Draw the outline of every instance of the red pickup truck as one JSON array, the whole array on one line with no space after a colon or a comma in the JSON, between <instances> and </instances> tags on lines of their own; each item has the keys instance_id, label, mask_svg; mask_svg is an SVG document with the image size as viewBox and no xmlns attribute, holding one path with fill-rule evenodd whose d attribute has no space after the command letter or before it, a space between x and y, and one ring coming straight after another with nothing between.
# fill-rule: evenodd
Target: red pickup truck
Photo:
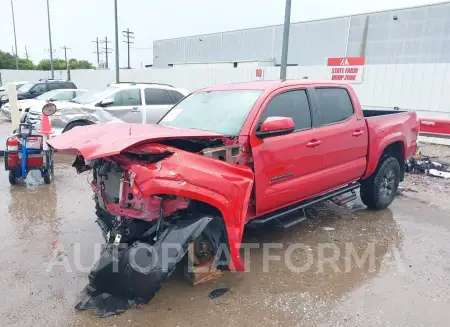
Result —
<instances>
[{"instance_id":1,"label":"red pickup truck","mask_svg":"<svg viewBox=\"0 0 450 327\"><path fill-rule=\"evenodd\" d=\"M239 251L245 226L272 224L282 227L290 227L304 220L298 210L319 201L338 199L343 202L353 199L357 188L364 204L375 210L388 207L395 197L397 188L404 175L405 160L414 154L419 127L415 112L363 110L352 87L340 82L290 81L262 81L211 87L194 92L175 105L157 125L118 124L110 123L76 128L49 141L51 146L60 152L77 155L74 165L78 172L90 170L98 220L108 245L98 264L91 272L87 299L79 303L78 308L102 307L97 299L106 293L120 300L141 299L149 301L186 252L193 265L191 281L195 283L203 280L204 275L196 274L195 268L207 265L222 270L245 270ZM179 249L163 256L163 244L178 244ZM144 273L132 265L137 261L139 267L152 264L152 269ZM119 273L111 274L113 261L119 262ZM217 253L224 243L229 253L224 256ZM137 255L134 251L142 246L148 255ZM170 262L164 271L164 260Z\"/></svg>"}]
</instances>

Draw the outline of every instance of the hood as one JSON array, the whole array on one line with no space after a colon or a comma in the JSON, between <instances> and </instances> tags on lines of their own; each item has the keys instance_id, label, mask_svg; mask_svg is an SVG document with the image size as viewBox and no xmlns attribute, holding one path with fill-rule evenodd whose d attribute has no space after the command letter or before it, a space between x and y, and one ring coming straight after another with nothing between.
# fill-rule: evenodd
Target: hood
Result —
<instances>
[{"instance_id":1,"label":"hood","mask_svg":"<svg viewBox=\"0 0 450 327\"><path fill-rule=\"evenodd\" d=\"M27 100L18 100L17 103L19 109L23 109L28 108L32 106L39 105L42 101L42 104L41 109L44 103L45 105L45 101L41 100L29 99ZM6 105L5 103L5 108L10 108L10 104L9 101Z\"/></svg>"},{"instance_id":2,"label":"hood","mask_svg":"<svg viewBox=\"0 0 450 327\"><path fill-rule=\"evenodd\" d=\"M42 111L42 107L48 102L44 100L39 100L39 102L33 102L31 107L29 111L31 112L40 114ZM57 109L57 110L61 110L61 109L70 107L76 104L65 101L53 101L52 103L56 105Z\"/></svg>"},{"instance_id":3,"label":"hood","mask_svg":"<svg viewBox=\"0 0 450 327\"><path fill-rule=\"evenodd\" d=\"M213 138L221 138L223 135L211 132L189 129L182 129L167 127L159 125L150 125L119 123L104 123L75 128L51 139L47 142L59 152L74 155L83 155L87 160L91 160L118 154L129 147L141 144L163 140L171 139L190 138L204 139Z\"/></svg>"}]
</instances>

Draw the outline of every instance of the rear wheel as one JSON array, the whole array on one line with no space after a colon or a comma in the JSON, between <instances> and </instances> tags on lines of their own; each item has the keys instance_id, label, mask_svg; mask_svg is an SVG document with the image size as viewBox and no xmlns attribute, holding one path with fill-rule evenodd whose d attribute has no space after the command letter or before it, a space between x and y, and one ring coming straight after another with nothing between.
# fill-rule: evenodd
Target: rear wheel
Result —
<instances>
[{"instance_id":1,"label":"rear wheel","mask_svg":"<svg viewBox=\"0 0 450 327\"><path fill-rule=\"evenodd\" d=\"M9 181L11 185L16 185L17 181L16 172L12 170L10 170L9 173Z\"/></svg>"},{"instance_id":2,"label":"rear wheel","mask_svg":"<svg viewBox=\"0 0 450 327\"><path fill-rule=\"evenodd\" d=\"M400 180L400 166L398 160L393 157L387 157L382 161L380 162L377 169L373 175L362 183L360 193L362 202L370 209L376 210L380 210L388 207L395 198Z\"/></svg>"}]
</instances>

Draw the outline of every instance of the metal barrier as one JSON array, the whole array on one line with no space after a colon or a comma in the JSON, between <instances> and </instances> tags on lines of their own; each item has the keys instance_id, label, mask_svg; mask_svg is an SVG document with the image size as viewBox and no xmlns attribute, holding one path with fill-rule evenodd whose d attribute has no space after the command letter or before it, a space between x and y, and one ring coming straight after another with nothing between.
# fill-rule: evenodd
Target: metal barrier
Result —
<instances>
[{"instance_id":1,"label":"metal barrier","mask_svg":"<svg viewBox=\"0 0 450 327\"><path fill-rule=\"evenodd\" d=\"M419 122L420 124L419 129L419 133L421 136L425 136L445 138L450 138L450 120L444 119L435 119L423 118L419 118Z\"/></svg>"}]
</instances>

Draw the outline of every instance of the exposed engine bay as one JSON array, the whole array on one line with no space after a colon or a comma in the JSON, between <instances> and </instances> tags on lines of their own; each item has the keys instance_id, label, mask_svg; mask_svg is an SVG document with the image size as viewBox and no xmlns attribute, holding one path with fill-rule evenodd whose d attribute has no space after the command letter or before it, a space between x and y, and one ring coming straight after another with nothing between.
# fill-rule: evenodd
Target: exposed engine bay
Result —
<instances>
[{"instance_id":1,"label":"exposed engine bay","mask_svg":"<svg viewBox=\"0 0 450 327\"><path fill-rule=\"evenodd\" d=\"M200 192L199 188L183 176L182 167L183 163L189 165L189 161L177 160L175 170L169 161L173 161L179 150L203 156L214 162L219 161L235 164L249 165L248 157L233 140L220 138L208 140L191 140L187 139L165 140L156 144L147 144L125 151L121 154L89 161L78 155L73 165L79 173L90 170L91 177L90 184L93 191L98 224L106 241L102 255L89 275L89 285L86 287L84 297L75 307L80 310L95 309L99 318L121 313L134 304L147 303L156 293L178 264L191 265L190 270L186 275L189 281L193 284L208 280L230 268L229 249L218 255L220 244L229 244L226 222L221 211L209 203L184 195L182 190L188 192ZM154 191L162 187L158 182L174 184L180 189L170 193ZM208 267L209 273L196 274L196 267ZM209 196L214 198L216 193L212 192Z\"/></svg>"}]
</instances>

